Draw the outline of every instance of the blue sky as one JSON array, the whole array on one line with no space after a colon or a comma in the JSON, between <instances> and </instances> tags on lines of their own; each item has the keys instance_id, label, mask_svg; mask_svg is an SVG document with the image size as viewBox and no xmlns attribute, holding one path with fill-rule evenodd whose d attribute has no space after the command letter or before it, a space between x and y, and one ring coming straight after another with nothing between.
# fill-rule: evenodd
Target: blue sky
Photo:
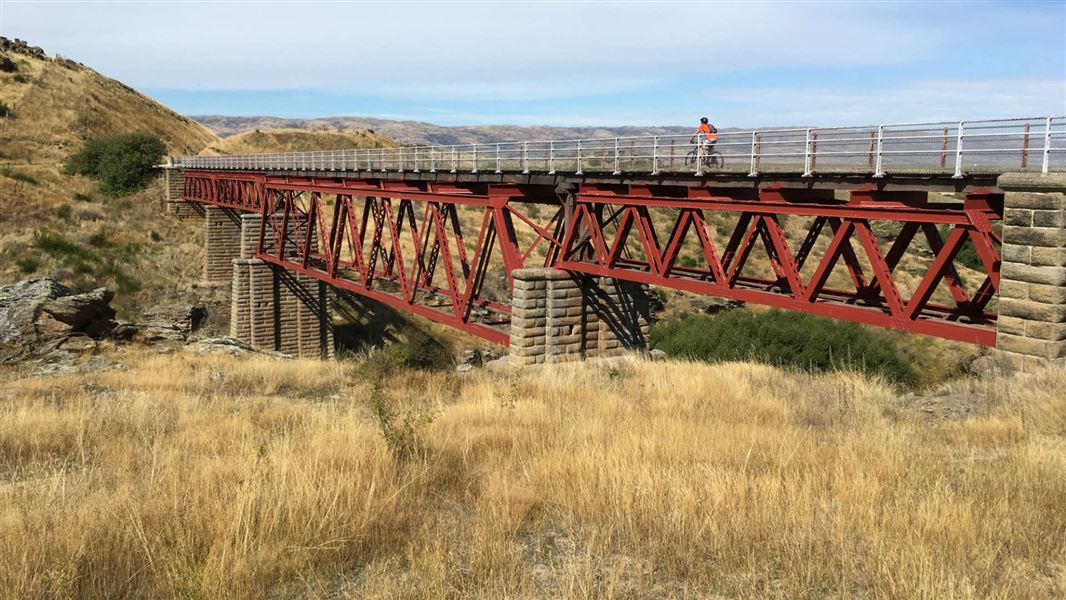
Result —
<instances>
[{"instance_id":1,"label":"blue sky","mask_svg":"<svg viewBox=\"0 0 1066 600\"><path fill-rule=\"evenodd\" d=\"M22 38L114 77L187 114L267 115L298 117L349 115L430 121L441 124L662 125L688 124L705 114L721 126L830 125L1054 114L1066 114L1066 2L824 2L616 3L594 2L31 2L0 0L0 35Z\"/></svg>"}]
</instances>

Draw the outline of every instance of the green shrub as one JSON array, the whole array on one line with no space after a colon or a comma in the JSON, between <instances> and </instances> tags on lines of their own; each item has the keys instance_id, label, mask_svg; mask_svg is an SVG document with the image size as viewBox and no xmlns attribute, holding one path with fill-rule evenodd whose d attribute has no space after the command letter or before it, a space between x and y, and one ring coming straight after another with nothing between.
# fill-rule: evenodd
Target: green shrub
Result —
<instances>
[{"instance_id":1,"label":"green shrub","mask_svg":"<svg viewBox=\"0 0 1066 600\"><path fill-rule=\"evenodd\" d=\"M21 272L24 274L31 274L37 271L40 266L40 262L35 257L27 256L17 260L16 264Z\"/></svg>"},{"instance_id":2,"label":"green shrub","mask_svg":"<svg viewBox=\"0 0 1066 600\"><path fill-rule=\"evenodd\" d=\"M16 72L18 68L17 64L9 57L5 56L0 56L0 72L5 72L9 73Z\"/></svg>"},{"instance_id":3,"label":"green shrub","mask_svg":"<svg viewBox=\"0 0 1066 600\"><path fill-rule=\"evenodd\" d=\"M83 175L98 179L100 192L110 196L122 196L138 191L147 185L153 177L155 165L159 163L165 151L165 147L161 139L156 135L147 133L131 133L89 140L81 150L68 158L64 165L64 173L71 175Z\"/></svg>"},{"instance_id":4,"label":"green shrub","mask_svg":"<svg viewBox=\"0 0 1066 600\"><path fill-rule=\"evenodd\" d=\"M757 315L743 310L728 311L716 316L692 314L657 324L651 329L651 345L673 356L708 361L735 361L754 360L777 366L798 368L816 372L849 369L883 376L890 381L912 386L918 379L915 370L897 355L894 344L857 323L838 321L812 315L774 309Z\"/></svg>"},{"instance_id":5,"label":"green shrub","mask_svg":"<svg viewBox=\"0 0 1066 600\"><path fill-rule=\"evenodd\" d=\"M11 111L10 107L6 104L0 101L0 118L5 118L11 116Z\"/></svg>"},{"instance_id":6,"label":"green shrub","mask_svg":"<svg viewBox=\"0 0 1066 600\"><path fill-rule=\"evenodd\" d=\"M89 203L90 202L94 202L95 198L90 194L74 193L73 198L76 201Z\"/></svg>"},{"instance_id":7,"label":"green shrub","mask_svg":"<svg viewBox=\"0 0 1066 600\"><path fill-rule=\"evenodd\" d=\"M67 219L71 216L72 212L72 207L68 204L62 204L56 208L56 215L61 219Z\"/></svg>"},{"instance_id":8,"label":"green shrub","mask_svg":"<svg viewBox=\"0 0 1066 600\"><path fill-rule=\"evenodd\" d=\"M150 233L150 239L154 242L158 242L162 240L162 238L160 234L154 230L153 229Z\"/></svg>"},{"instance_id":9,"label":"green shrub","mask_svg":"<svg viewBox=\"0 0 1066 600\"><path fill-rule=\"evenodd\" d=\"M33 185L38 185L39 183L37 179L30 175L24 172L12 169L9 167L2 167L0 170L0 174L11 179Z\"/></svg>"},{"instance_id":10,"label":"green shrub","mask_svg":"<svg viewBox=\"0 0 1066 600\"><path fill-rule=\"evenodd\" d=\"M18 83L26 83L30 82L30 78L22 73L17 73L13 78L14 81Z\"/></svg>"}]
</instances>

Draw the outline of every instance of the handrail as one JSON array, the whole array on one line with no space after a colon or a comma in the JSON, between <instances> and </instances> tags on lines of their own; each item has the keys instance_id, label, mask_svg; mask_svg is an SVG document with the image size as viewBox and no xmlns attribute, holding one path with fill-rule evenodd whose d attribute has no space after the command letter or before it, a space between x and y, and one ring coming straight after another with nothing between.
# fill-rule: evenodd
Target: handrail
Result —
<instances>
[{"instance_id":1,"label":"handrail","mask_svg":"<svg viewBox=\"0 0 1066 600\"><path fill-rule=\"evenodd\" d=\"M865 173L879 178L896 174L943 173L962 178L967 173L992 173L1013 170L1049 172L1066 170L1066 117L1043 116L862 126L787 128L721 131L713 145L701 133L694 148L688 145L691 135L620 136L601 138L535 140L442 146L413 145L385 148L171 158L171 163L182 168L269 171L435 171L442 167L453 172L547 174L633 174L689 173L697 176L732 172L754 177L767 172L794 172L808 178L819 173Z\"/></svg>"}]
</instances>

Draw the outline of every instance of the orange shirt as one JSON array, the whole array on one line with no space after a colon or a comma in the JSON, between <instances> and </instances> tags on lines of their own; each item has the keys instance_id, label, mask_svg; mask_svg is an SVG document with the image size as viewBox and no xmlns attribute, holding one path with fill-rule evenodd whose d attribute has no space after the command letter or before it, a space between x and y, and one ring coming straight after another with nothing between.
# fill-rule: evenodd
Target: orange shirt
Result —
<instances>
[{"instance_id":1,"label":"orange shirt","mask_svg":"<svg viewBox=\"0 0 1066 600\"><path fill-rule=\"evenodd\" d=\"M699 134L701 133L704 134L705 138L713 141L718 139L718 134L712 132L710 125L705 123L701 123L696 133Z\"/></svg>"}]
</instances>

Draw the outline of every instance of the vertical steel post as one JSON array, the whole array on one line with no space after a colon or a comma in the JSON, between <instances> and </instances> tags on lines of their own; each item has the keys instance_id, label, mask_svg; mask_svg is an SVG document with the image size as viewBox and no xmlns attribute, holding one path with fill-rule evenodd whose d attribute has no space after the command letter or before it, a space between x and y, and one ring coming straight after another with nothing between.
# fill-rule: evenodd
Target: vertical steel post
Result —
<instances>
[{"instance_id":1,"label":"vertical steel post","mask_svg":"<svg viewBox=\"0 0 1066 600\"><path fill-rule=\"evenodd\" d=\"M617 137L614 140L614 164L613 175L620 175L619 150L619 141Z\"/></svg>"},{"instance_id":2,"label":"vertical steel post","mask_svg":"<svg viewBox=\"0 0 1066 600\"><path fill-rule=\"evenodd\" d=\"M655 175L659 174L658 157L659 136L653 136L653 148L652 165L652 169L651 174Z\"/></svg>"},{"instance_id":3,"label":"vertical steel post","mask_svg":"<svg viewBox=\"0 0 1066 600\"><path fill-rule=\"evenodd\" d=\"M549 158L548 165L549 169L548 174L555 174L554 163L554 141L549 141Z\"/></svg>"},{"instance_id":4,"label":"vertical steel post","mask_svg":"<svg viewBox=\"0 0 1066 600\"><path fill-rule=\"evenodd\" d=\"M330 169L331 171L335 171L336 169L335 152L331 151L330 154Z\"/></svg>"},{"instance_id":5,"label":"vertical steel post","mask_svg":"<svg viewBox=\"0 0 1066 600\"><path fill-rule=\"evenodd\" d=\"M803 177L809 177L812 175L811 168L811 128L806 129L805 140L804 163L804 168Z\"/></svg>"},{"instance_id":6,"label":"vertical steel post","mask_svg":"<svg viewBox=\"0 0 1066 600\"><path fill-rule=\"evenodd\" d=\"M753 177L757 176L756 156L757 152L756 143L757 145L757 131L752 132L751 140L750 159L749 176Z\"/></svg>"},{"instance_id":7,"label":"vertical steel post","mask_svg":"<svg viewBox=\"0 0 1066 600\"><path fill-rule=\"evenodd\" d=\"M458 154L457 147L453 146L451 154L451 166L450 173L457 173L458 161Z\"/></svg>"},{"instance_id":8,"label":"vertical steel post","mask_svg":"<svg viewBox=\"0 0 1066 600\"><path fill-rule=\"evenodd\" d=\"M883 164L883 154L884 126L879 124L877 132L875 168L874 177L884 177Z\"/></svg>"},{"instance_id":9,"label":"vertical steel post","mask_svg":"<svg viewBox=\"0 0 1066 600\"><path fill-rule=\"evenodd\" d=\"M436 169L435 162L436 161L435 148L434 146L430 146L430 173L436 173Z\"/></svg>"},{"instance_id":10,"label":"vertical steel post","mask_svg":"<svg viewBox=\"0 0 1066 600\"><path fill-rule=\"evenodd\" d=\"M957 136L955 171L953 178L962 178L962 155L964 132L964 122L959 121Z\"/></svg>"},{"instance_id":11,"label":"vertical steel post","mask_svg":"<svg viewBox=\"0 0 1066 600\"><path fill-rule=\"evenodd\" d=\"M580 138L577 142L576 168L575 175L582 175L582 146Z\"/></svg>"},{"instance_id":12,"label":"vertical steel post","mask_svg":"<svg viewBox=\"0 0 1066 600\"><path fill-rule=\"evenodd\" d=\"M400 146L399 151L399 161L398 172L402 173L404 170L405 161L404 150L403 146Z\"/></svg>"},{"instance_id":13,"label":"vertical steel post","mask_svg":"<svg viewBox=\"0 0 1066 600\"><path fill-rule=\"evenodd\" d=\"M380 161L381 172L385 172L386 170L385 159L385 150L383 147L381 150Z\"/></svg>"},{"instance_id":14,"label":"vertical steel post","mask_svg":"<svg viewBox=\"0 0 1066 600\"><path fill-rule=\"evenodd\" d=\"M496 157L496 164L495 173L501 173L502 169L501 168L500 145L498 142L495 149Z\"/></svg>"},{"instance_id":15,"label":"vertical steel post","mask_svg":"<svg viewBox=\"0 0 1066 600\"><path fill-rule=\"evenodd\" d=\"M702 176L703 158L704 136L702 133L697 136L696 163L696 169L695 176Z\"/></svg>"},{"instance_id":16,"label":"vertical steel post","mask_svg":"<svg viewBox=\"0 0 1066 600\"><path fill-rule=\"evenodd\" d=\"M528 149L528 142L523 142L522 147L522 174L529 174Z\"/></svg>"},{"instance_id":17,"label":"vertical steel post","mask_svg":"<svg viewBox=\"0 0 1066 600\"><path fill-rule=\"evenodd\" d=\"M1023 142L1021 162L1021 167L1023 170L1027 168L1028 164L1028 159L1030 136L1030 124L1026 123L1024 126Z\"/></svg>"},{"instance_id":18,"label":"vertical steel post","mask_svg":"<svg viewBox=\"0 0 1066 600\"><path fill-rule=\"evenodd\" d=\"M478 145L474 143L472 151L472 165L473 167L471 173L478 173Z\"/></svg>"},{"instance_id":19,"label":"vertical steel post","mask_svg":"<svg viewBox=\"0 0 1066 600\"><path fill-rule=\"evenodd\" d=\"M416 145L414 148L414 155L413 159L414 167L413 172L417 173L420 172L419 157L419 147Z\"/></svg>"},{"instance_id":20,"label":"vertical steel post","mask_svg":"<svg viewBox=\"0 0 1066 600\"><path fill-rule=\"evenodd\" d=\"M1046 119L1045 134L1045 140L1042 165L1042 173L1048 173L1050 165L1050 156L1052 136L1052 117L1048 116Z\"/></svg>"}]
</instances>

